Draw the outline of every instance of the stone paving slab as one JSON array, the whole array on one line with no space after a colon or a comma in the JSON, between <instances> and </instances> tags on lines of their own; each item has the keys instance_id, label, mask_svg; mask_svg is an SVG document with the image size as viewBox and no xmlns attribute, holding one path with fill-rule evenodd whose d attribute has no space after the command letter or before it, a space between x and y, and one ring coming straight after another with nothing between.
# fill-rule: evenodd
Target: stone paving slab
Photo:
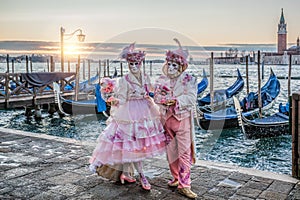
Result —
<instances>
[{"instance_id":1,"label":"stone paving slab","mask_svg":"<svg viewBox=\"0 0 300 200\"><path fill-rule=\"evenodd\" d=\"M88 161L95 144L87 143L69 139L2 128L0 128L0 199L12 199L61 200L68 199L72 200L89 199L99 199L103 200L108 199L147 199L152 200L157 199L168 200L187 199L179 194L176 189L167 187L167 181L171 178L165 158L165 156L158 158L148 160L144 162L146 174L149 178L152 188L150 192L143 190L139 182L131 184L122 184L105 180L88 170ZM215 199L247 200L256 199L274 200L289 199L300 199L300 189L299 180L295 179L290 176L250 169L219 163L204 161L200 160L192 168L192 188L198 195L198 199L210 200Z\"/></svg>"}]
</instances>

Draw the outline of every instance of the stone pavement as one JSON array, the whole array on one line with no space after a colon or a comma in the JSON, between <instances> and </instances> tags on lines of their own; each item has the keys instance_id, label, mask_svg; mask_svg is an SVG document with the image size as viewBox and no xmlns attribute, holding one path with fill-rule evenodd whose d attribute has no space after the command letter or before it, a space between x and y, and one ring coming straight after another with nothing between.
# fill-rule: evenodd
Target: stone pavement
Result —
<instances>
[{"instance_id":1,"label":"stone pavement","mask_svg":"<svg viewBox=\"0 0 300 200\"><path fill-rule=\"evenodd\" d=\"M171 177L164 157L145 161L146 174L149 178L152 188L150 192L143 191L139 183L120 185L122 184L107 181L102 179L95 174L91 174L87 168L89 158L95 144L89 144L69 139L19 131L4 128L0 128L0 199L35 199L39 200L56 199L123 199L173 199L187 199L177 193L176 189L167 188L167 182ZM281 199L300 199L300 187L298 180L286 175L282 175L218 163L203 161L199 161L192 167L192 189L200 196L196 199L239 199L243 200L260 199L268 199L272 200Z\"/></svg>"}]
</instances>

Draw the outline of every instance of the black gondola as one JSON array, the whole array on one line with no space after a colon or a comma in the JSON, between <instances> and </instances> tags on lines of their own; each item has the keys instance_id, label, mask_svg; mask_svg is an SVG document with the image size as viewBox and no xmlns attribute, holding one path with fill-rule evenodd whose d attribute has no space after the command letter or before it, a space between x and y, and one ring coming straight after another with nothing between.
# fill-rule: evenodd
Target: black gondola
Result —
<instances>
[{"instance_id":1,"label":"black gondola","mask_svg":"<svg viewBox=\"0 0 300 200\"><path fill-rule=\"evenodd\" d=\"M279 112L269 116L261 118L257 118L252 120L247 119L241 112L240 104L236 97L234 97L234 103L238 117L239 126L240 126L246 138L253 139L268 137L272 137L281 135L290 134L289 129L289 116Z\"/></svg>"},{"instance_id":2,"label":"black gondola","mask_svg":"<svg viewBox=\"0 0 300 200\"><path fill-rule=\"evenodd\" d=\"M108 117L110 108L102 98L101 95L100 90L100 86L98 83L95 87L95 97L97 97L90 100L86 100L76 101L63 98L60 94L60 86L56 83L54 81L53 85L55 96L55 101L58 105L60 112L66 115L73 115L88 114L92 114L103 115L104 117Z\"/></svg>"}]
</instances>

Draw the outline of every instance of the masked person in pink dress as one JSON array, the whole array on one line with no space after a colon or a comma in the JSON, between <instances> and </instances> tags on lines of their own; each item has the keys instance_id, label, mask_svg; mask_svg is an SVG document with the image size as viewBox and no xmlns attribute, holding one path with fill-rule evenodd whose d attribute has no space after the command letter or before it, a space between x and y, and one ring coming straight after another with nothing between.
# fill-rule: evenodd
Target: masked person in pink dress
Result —
<instances>
[{"instance_id":1,"label":"masked person in pink dress","mask_svg":"<svg viewBox=\"0 0 300 200\"><path fill-rule=\"evenodd\" d=\"M179 49L172 51L167 51L166 56L166 61L162 70L164 75L158 78L156 82L156 86L154 99L157 104L160 105L160 110L165 130L166 131L167 155L170 170L174 180L168 181L168 186L173 187L178 187L178 192L183 195L189 198L195 198L198 196L191 189L191 166L195 161L194 136L193 116L193 111L196 104L197 92L197 87L196 78L185 72L188 66L187 58L188 54L188 50L183 50L178 40L174 39L179 44Z\"/></svg>"},{"instance_id":2,"label":"masked person in pink dress","mask_svg":"<svg viewBox=\"0 0 300 200\"><path fill-rule=\"evenodd\" d=\"M143 172L142 160L161 154L165 152L165 136L162 123L161 124L159 111L157 106L149 95L149 91L151 86L149 77L141 72L141 65L145 58L145 52L135 50L135 45L134 43L123 49L120 57L128 62L129 73L119 79L115 86L113 94L108 100L111 106L110 116L107 121L107 126L98 138L96 147L90 160L91 166L95 167L108 166L112 167L117 166L121 166L119 180L123 183L126 181L132 183L136 181L130 172L130 166L133 164L138 172L142 188L149 191L151 187Z\"/></svg>"}]
</instances>

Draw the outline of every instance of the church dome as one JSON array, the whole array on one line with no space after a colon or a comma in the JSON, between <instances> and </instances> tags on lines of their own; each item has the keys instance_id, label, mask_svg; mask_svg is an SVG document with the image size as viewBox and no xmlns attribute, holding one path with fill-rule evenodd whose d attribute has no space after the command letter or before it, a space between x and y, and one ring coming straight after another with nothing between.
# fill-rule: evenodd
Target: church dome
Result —
<instances>
[{"instance_id":1,"label":"church dome","mask_svg":"<svg viewBox=\"0 0 300 200\"><path fill-rule=\"evenodd\" d=\"M290 51L300 51L300 46L292 46L287 50Z\"/></svg>"}]
</instances>

